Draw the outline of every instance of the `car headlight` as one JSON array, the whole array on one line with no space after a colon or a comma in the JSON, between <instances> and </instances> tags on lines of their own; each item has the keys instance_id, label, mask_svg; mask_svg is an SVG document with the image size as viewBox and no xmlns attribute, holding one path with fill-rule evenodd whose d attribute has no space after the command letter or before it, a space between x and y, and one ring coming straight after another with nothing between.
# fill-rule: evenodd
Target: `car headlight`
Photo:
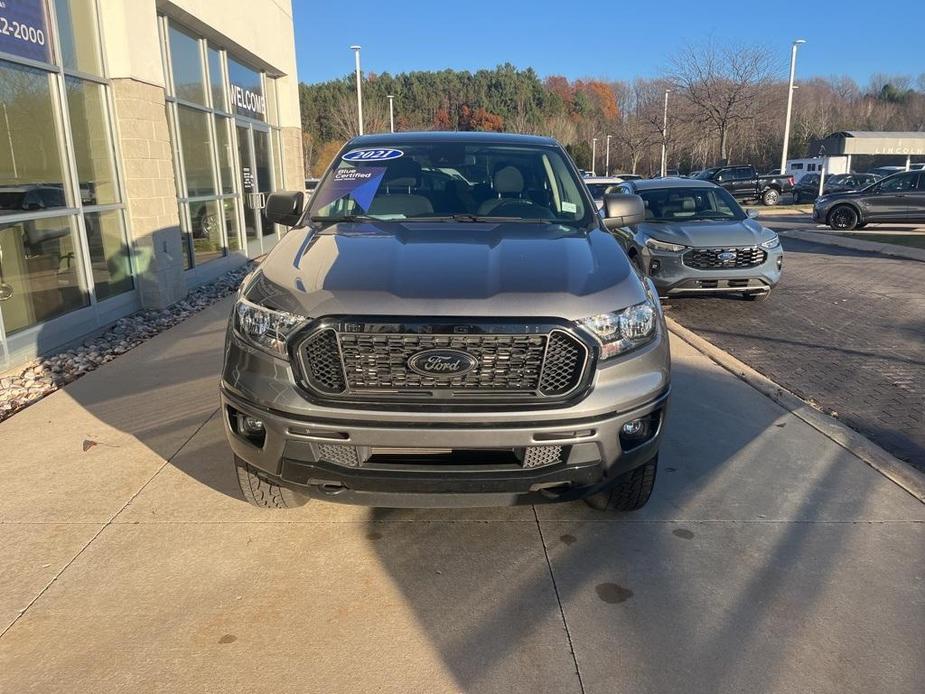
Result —
<instances>
[{"instance_id":1,"label":"car headlight","mask_svg":"<svg viewBox=\"0 0 925 694\"><path fill-rule=\"evenodd\" d=\"M601 359L608 359L633 350L651 341L655 337L657 326L657 312L651 303L647 301L616 312L600 314L583 319L577 322L596 338L601 347Z\"/></svg>"},{"instance_id":2,"label":"car headlight","mask_svg":"<svg viewBox=\"0 0 925 694\"><path fill-rule=\"evenodd\" d=\"M678 252L686 249L687 247L683 245L660 241L652 238L647 238L645 242L646 246L653 250L659 251Z\"/></svg>"},{"instance_id":3,"label":"car headlight","mask_svg":"<svg viewBox=\"0 0 925 694\"><path fill-rule=\"evenodd\" d=\"M773 238L768 240L761 243L760 246L765 249L773 249L779 247L780 243L779 236L775 235Z\"/></svg>"},{"instance_id":4,"label":"car headlight","mask_svg":"<svg viewBox=\"0 0 925 694\"><path fill-rule=\"evenodd\" d=\"M815 201L815 206L819 206L823 205L828 201L826 197L824 196L819 196Z\"/></svg>"},{"instance_id":5,"label":"car headlight","mask_svg":"<svg viewBox=\"0 0 925 694\"><path fill-rule=\"evenodd\" d=\"M242 297L237 300L234 311L234 329L238 336L247 343L276 356L287 356L287 339L306 323L308 319L302 316L263 307Z\"/></svg>"}]
</instances>

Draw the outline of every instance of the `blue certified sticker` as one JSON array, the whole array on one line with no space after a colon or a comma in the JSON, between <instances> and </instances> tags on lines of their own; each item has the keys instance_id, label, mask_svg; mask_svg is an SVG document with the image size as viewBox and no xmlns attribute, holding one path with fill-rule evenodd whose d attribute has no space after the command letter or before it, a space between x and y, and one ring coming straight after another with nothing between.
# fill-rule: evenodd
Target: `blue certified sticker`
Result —
<instances>
[{"instance_id":1,"label":"blue certified sticker","mask_svg":"<svg viewBox=\"0 0 925 694\"><path fill-rule=\"evenodd\" d=\"M362 148L352 150L346 153L342 157L343 160L352 162L381 161L395 159L402 157L405 153L401 150L388 148Z\"/></svg>"}]
</instances>

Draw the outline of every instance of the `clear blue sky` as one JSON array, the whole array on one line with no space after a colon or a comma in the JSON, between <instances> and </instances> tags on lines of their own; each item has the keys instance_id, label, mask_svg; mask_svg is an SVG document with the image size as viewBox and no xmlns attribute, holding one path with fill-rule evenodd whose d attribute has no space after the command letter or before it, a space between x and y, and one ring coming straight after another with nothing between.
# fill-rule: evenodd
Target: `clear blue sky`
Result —
<instances>
[{"instance_id":1,"label":"clear blue sky","mask_svg":"<svg viewBox=\"0 0 925 694\"><path fill-rule=\"evenodd\" d=\"M717 40L758 42L780 50L784 72L791 41L798 37L809 41L799 52L798 76L849 75L864 85L873 72L916 75L925 72L925 0L780 0L758 1L624 0L599 1L499 0L293 0L300 81L317 82L345 75L354 69L350 43L362 44L363 69L380 73L451 68L473 70L509 62L521 68L532 67L541 75L562 74L570 78L589 77L618 80L656 76L676 45L712 36Z\"/></svg>"}]
</instances>

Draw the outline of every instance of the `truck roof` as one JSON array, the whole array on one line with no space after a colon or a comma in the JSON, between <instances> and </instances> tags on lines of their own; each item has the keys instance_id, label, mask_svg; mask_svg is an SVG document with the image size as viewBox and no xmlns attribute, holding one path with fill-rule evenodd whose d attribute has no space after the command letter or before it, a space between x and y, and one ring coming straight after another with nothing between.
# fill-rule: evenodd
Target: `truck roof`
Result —
<instances>
[{"instance_id":1,"label":"truck roof","mask_svg":"<svg viewBox=\"0 0 925 694\"><path fill-rule=\"evenodd\" d=\"M357 136L348 143L352 146L385 146L428 143L506 144L513 145L558 146L557 141L549 137L508 133L484 132L432 131L385 133Z\"/></svg>"},{"instance_id":2,"label":"truck roof","mask_svg":"<svg viewBox=\"0 0 925 694\"><path fill-rule=\"evenodd\" d=\"M633 186L637 190L643 190L673 188L716 188L716 184L711 181L690 178L674 177L667 177L663 178L634 180L626 182Z\"/></svg>"}]
</instances>

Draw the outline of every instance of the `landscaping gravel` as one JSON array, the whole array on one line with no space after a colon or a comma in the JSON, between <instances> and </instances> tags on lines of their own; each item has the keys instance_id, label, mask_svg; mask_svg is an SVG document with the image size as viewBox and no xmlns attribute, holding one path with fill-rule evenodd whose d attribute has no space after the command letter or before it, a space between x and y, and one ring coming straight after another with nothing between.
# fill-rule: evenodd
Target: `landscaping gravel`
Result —
<instances>
[{"instance_id":1,"label":"landscaping gravel","mask_svg":"<svg viewBox=\"0 0 925 694\"><path fill-rule=\"evenodd\" d=\"M85 340L81 345L59 353L42 357L0 377L0 421L122 354L234 292L254 264L249 263L224 275L214 282L194 289L182 300L163 310L142 310L119 320L103 333Z\"/></svg>"}]
</instances>

